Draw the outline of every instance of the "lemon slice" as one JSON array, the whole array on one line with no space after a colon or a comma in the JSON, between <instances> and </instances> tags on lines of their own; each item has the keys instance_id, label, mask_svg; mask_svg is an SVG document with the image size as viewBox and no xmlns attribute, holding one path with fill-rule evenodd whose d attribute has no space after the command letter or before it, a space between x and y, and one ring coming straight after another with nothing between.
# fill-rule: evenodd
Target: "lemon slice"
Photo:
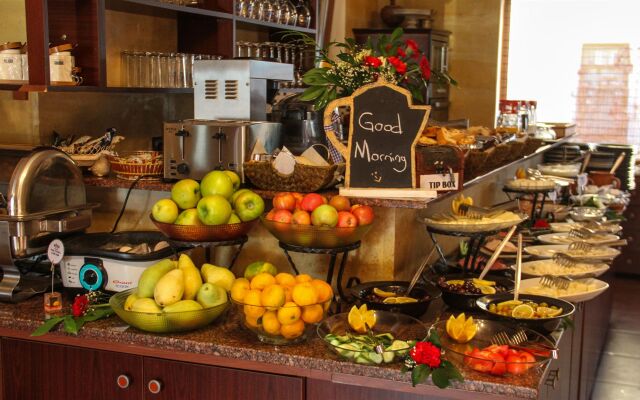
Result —
<instances>
[{"instance_id":1,"label":"lemon slice","mask_svg":"<svg viewBox=\"0 0 640 400\"><path fill-rule=\"evenodd\" d=\"M349 312L347 319L350 327L354 330L359 333L366 333L367 331L366 324L371 328L375 326L377 318L374 310L368 310L366 304L364 304L359 308L353 306Z\"/></svg>"},{"instance_id":2,"label":"lemon slice","mask_svg":"<svg viewBox=\"0 0 640 400\"><path fill-rule=\"evenodd\" d=\"M519 300L509 300L497 304L497 306L507 307L512 306L517 306L523 304L523 302Z\"/></svg>"},{"instance_id":3,"label":"lemon slice","mask_svg":"<svg viewBox=\"0 0 640 400\"><path fill-rule=\"evenodd\" d=\"M534 315L534 309L530 306L526 304L521 304L517 306L512 310L512 318L527 319L532 318Z\"/></svg>"},{"instance_id":4,"label":"lemon slice","mask_svg":"<svg viewBox=\"0 0 640 400\"><path fill-rule=\"evenodd\" d=\"M378 296L384 298L388 298L394 296L396 296L396 293L382 290L376 287L374 288L373 289L373 293Z\"/></svg>"},{"instance_id":5,"label":"lemon slice","mask_svg":"<svg viewBox=\"0 0 640 400\"><path fill-rule=\"evenodd\" d=\"M464 280L449 280L445 282L448 285L462 285L464 284Z\"/></svg>"},{"instance_id":6,"label":"lemon slice","mask_svg":"<svg viewBox=\"0 0 640 400\"><path fill-rule=\"evenodd\" d=\"M561 314L562 313L562 309L555 309L548 307L538 307L537 306L536 311L541 317L546 318L550 318L555 317Z\"/></svg>"},{"instance_id":7,"label":"lemon slice","mask_svg":"<svg viewBox=\"0 0 640 400\"><path fill-rule=\"evenodd\" d=\"M384 299L383 303L386 304L397 304L414 303L418 301L417 299L409 297L405 297L401 296L399 297L388 297Z\"/></svg>"},{"instance_id":8,"label":"lemon slice","mask_svg":"<svg viewBox=\"0 0 640 400\"><path fill-rule=\"evenodd\" d=\"M496 292L495 288L491 286L478 286L478 287L482 294L495 294Z\"/></svg>"},{"instance_id":9,"label":"lemon slice","mask_svg":"<svg viewBox=\"0 0 640 400\"><path fill-rule=\"evenodd\" d=\"M495 286L496 282L495 281L483 280L475 278L473 278L472 281L472 283L478 287L483 286Z\"/></svg>"},{"instance_id":10,"label":"lemon slice","mask_svg":"<svg viewBox=\"0 0 640 400\"><path fill-rule=\"evenodd\" d=\"M451 316L447 321L446 326L446 330L448 335L455 341L459 343L465 343L469 341L474 337L477 332L477 326L474 321L472 317L466 318L464 313L462 313L457 317Z\"/></svg>"}]
</instances>

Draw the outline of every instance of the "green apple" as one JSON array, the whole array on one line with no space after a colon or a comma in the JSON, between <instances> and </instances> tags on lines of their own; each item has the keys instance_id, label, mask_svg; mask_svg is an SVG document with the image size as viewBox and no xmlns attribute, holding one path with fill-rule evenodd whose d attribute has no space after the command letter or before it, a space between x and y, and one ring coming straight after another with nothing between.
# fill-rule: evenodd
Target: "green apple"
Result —
<instances>
[{"instance_id":1,"label":"green apple","mask_svg":"<svg viewBox=\"0 0 640 400\"><path fill-rule=\"evenodd\" d=\"M318 206L311 214L312 225L317 226L323 226L334 227L337 225L339 217L337 210L333 206L325 204Z\"/></svg>"},{"instance_id":2,"label":"green apple","mask_svg":"<svg viewBox=\"0 0 640 400\"><path fill-rule=\"evenodd\" d=\"M201 182L200 188L202 196L219 195L229 200L234 191L232 179L223 171L215 171L212 171L205 175Z\"/></svg>"},{"instance_id":3,"label":"green apple","mask_svg":"<svg viewBox=\"0 0 640 400\"><path fill-rule=\"evenodd\" d=\"M245 268L244 275L245 279L251 280L255 276L260 273L265 272L270 274L274 276L278 273L277 268L272 264L268 262L262 261L257 261L250 264Z\"/></svg>"},{"instance_id":4,"label":"green apple","mask_svg":"<svg viewBox=\"0 0 640 400\"><path fill-rule=\"evenodd\" d=\"M229 170L225 170L224 173L231 179L233 187L234 192L238 190L241 184L241 181L239 175L233 171Z\"/></svg>"},{"instance_id":5,"label":"green apple","mask_svg":"<svg viewBox=\"0 0 640 400\"><path fill-rule=\"evenodd\" d=\"M171 199L182 209L188 209L196 207L197 203L201 199L200 187L199 183L192 179L183 179L174 184L171 191Z\"/></svg>"},{"instance_id":6,"label":"green apple","mask_svg":"<svg viewBox=\"0 0 640 400\"><path fill-rule=\"evenodd\" d=\"M202 225L202 222L200 221L197 208L191 208L181 212L178 216L174 223L174 224L179 225L189 225L193 226L198 225Z\"/></svg>"},{"instance_id":7,"label":"green apple","mask_svg":"<svg viewBox=\"0 0 640 400\"><path fill-rule=\"evenodd\" d=\"M217 225L226 224L230 217L232 212L231 204L221 195L209 195L204 197L198 202L197 206L198 214L200 221L206 225Z\"/></svg>"},{"instance_id":8,"label":"green apple","mask_svg":"<svg viewBox=\"0 0 640 400\"><path fill-rule=\"evenodd\" d=\"M209 308L217 306L221 304L227 303L228 299L227 297L227 293L224 288L211 283L206 283L202 285L197 294L196 301L205 308Z\"/></svg>"},{"instance_id":9,"label":"green apple","mask_svg":"<svg viewBox=\"0 0 640 400\"><path fill-rule=\"evenodd\" d=\"M161 199L154 204L152 208L152 215L154 219L159 222L168 223L172 223L177 219L179 212L178 207L174 201L170 199Z\"/></svg>"},{"instance_id":10,"label":"green apple","mask_svg":"<svg viewBox=\"0 0 640 400\"><path fill-rule=\"evenodd\" d=\"M231 204L234 205L237 198L244 193L249 192L250 192L250 190L245 188L243 189L238 190L232 194L231 199Z\"/></svg>"},{"instance_id":11,"label":"green apple","mask_svg":"<svg viewBox=\"0 0 640 400\"><path fill-rule=\"evenodd\" d=\"M227 220L227 224L237 224L242 222L236 213L232 213L228 221Z\"/></svg>"},{"instance_id":12,"label":"green apple","mask_svg":"<svg viewBox=\"0 0 640 400\"><path fill-rule=\"evenodd\" d=\"M253 220L257 218L263 213L265 206L263 199L258 195L251 191L249 191L244 193L237 197L234 203L234 208L239 218L243 221L249 221Z\"/></svg>"}]
</instances>

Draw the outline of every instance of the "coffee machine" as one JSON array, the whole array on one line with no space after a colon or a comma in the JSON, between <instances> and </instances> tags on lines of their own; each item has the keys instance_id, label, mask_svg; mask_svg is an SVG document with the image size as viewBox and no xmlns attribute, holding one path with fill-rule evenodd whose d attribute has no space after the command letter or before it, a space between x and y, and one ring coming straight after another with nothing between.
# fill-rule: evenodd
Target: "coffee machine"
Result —
<instances>
[{"instance_id":1,"label":"coffee machine","mask_svg":"<svg viewBox=\"0 0 640 400\"><path fill-rule=\"evenodd\" d=\"M193 70L194 90L194 119L164 123L164 179L182 179L187 178L200 179L208 172L215 169L227 169L236 171L244 182L243 164L249 157L255 145L259 141L268 154L282 146L282 126L279 122L267 122L267 108L276 92L278 81L293 81L293 65L267 61L244 59L232 60L201 60L194 62Z\"/></svg>"}]
</instances>

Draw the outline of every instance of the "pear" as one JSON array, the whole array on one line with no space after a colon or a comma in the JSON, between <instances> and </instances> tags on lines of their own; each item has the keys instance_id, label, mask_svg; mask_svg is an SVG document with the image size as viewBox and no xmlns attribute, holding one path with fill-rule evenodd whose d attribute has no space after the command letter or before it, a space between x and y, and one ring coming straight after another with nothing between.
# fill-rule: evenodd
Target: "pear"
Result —
<instances>
[{"instance_id":1,"label":"pear","mask_svg":"<svg viewBox=\"0 0 640 400\"><path fill-rule=\"evenodd\" d=\"M138 293L132 293L125 300L123 308L128 311L132 311L132 307L134 302L139 299L139 296L136 294Z\"/></svg>"},{"instance_id":2,"label":"pear","mask_svg":"<svg viewBox=\"0 0 640 400\"><path fill-rule=\"evenodd\" d=\"M135 312L150 313L159 313L163 311L156 303L153 299L147 298L141 298L134 301L132 305L131 310Z\"/></svg>"},{"instance_id":3,"label":"pear","mask_svg":"<svg viewBox=\"0 0 640 400\"><path fill-rule=\"evenodd\" d=\"M164 313L187 312L187 311L202 310L203 306L197 302L193 300L182 300L175 303L164 308L163 311Z\"/></svg>"},{"instance_id":4,"label":"pear","mask_svg":"<svg viewBox=\"0 0 640 400\"><path fill-rule=\"evenodd\" d=\"M175 303L181 300L184 292L184 272L180 269L175 269L164 275L157 283L154 290L154 299L158 305L165 307Z\"/></svg>"},{"instance_id":5,"label":"pear","mask_svg":"<svg viewBox=\"0 0 640 400\"><path fill-rule=\"evenodd\" d=\"M228 301L227 296L225 289L217 285L210 283L204 283L198 292L197 297L197 301L205 308L209 308L214 307L227 302Z\"/></svg>"},{"instance_id":6,"label":"pear","mask_svg":"<svg viewBox=\"0 0 640 400\"><path fill-rule=\"evenodd\" d=\"M204 282L211 283L222 287L225 291L230 291L234 281L235 281L235 275L227 268L204 263L201 268L201 271Z\"/></svg>"},{"instance_id":7,"label":"pear","mask_svg":"<svg viewBox=\"0 0 640 400\"><path fill-rule=\"evenodd\" d=\"M189 256L185 254L181 254L178 261L178 268L184 272L184 287L183 300L195 300L198 291L202 285L202 279L199 271Z\"/></svg>"},{"instance_id":8,"label":"pear","mask_svg":"<svg viewBox=\"0 0 640 400\"><path fill-rule=\"evenodd\" d=\"M137 294L139 298L150 298L154 296L154 289L156 285L163 276L170 271L177 268L177 262L170 259L164 259L145 269L140 277L138 284Z\"/></svg>"}]
</instances>

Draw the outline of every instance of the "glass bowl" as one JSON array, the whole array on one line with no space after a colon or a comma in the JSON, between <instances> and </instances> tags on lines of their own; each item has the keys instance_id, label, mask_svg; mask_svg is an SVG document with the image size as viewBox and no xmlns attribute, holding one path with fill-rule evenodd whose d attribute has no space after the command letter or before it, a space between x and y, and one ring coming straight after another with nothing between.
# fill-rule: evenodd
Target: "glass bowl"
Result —
<instances>
[{"instance_id":1,"label":"glass bowl","mask_svg":"<svg viewBox=\"0 0 640 400\"><path fill-rule=\"evenodd\" d=\"M187 242L203 242L224 241L233 240L247 234L255 224L256 220L233 224L213 225L181 225L165 223L157 221L150 214L150 219L161 232L170 239Z\"/></svg>"},{"instance_id":2,"label":"glass bowl","mask_svg":"<svg viewBox=\"0 0 640 400\"><path fill-rule=\"evenodd\" d=\"M255 334L261 342L274 345L282 345L298 343L306 340L313 332L317 323L321 322L326 316L330 306L331 300L320 303L304 306L297 306L265 307L246 304L232 299L236 312L240 317L242 325L247 329ZM280 321L285 320L289 317L297 314L296 322L282 325Z\"/></svg>"},{"instance_id":3,"label":"glass bowl","mask_svg":"<svg viewBox=\"0 0 640 400\"><path fill-rule=\"evenodd\" d=\"M281 242L291 245L315 248L334 248L346 246L360 241L365 234L370 230L371 224L345 228L333 227L335 228L307 225L291 224L267 220L266 218L261 217L262 222L269 232L273 235Z\"/></svg>"},{"instance_id":4,"label":"glass bowl","mask_svg":"<svg viewBox=\"0 0 640 400\"><path fill-rule=\"evenodd\" d=\"M552 332L559 328L563 319L572 315L575 310L575 306L569 302L551 297L545 296L526 294L520 294L518 298L522 301L531 301L538 304L545 303L551 306L555 306L562 309L562 313L558 316L547 318L517 318L510 315L503 315L489 311L490 304L499 303L513 299L513 294L509 293L498 294L483 296L477 300L477 306L489 316L500 319L517 326L524 327L535 330L539 332L548 333Z\"/></svg>"},{"instance_id":5,"label":"glass bowl","mask_svg":"<svg viewBox=\"0 0 640 400\"><path fill-rule=\"evenodd\" d=\"M402 361L416 341L424 339L427 335L428 331L424 324L417 319L405 314L375 310L376 322L372 329L373 335L380 335L380 340L384 341L387 334L391 334L394 340L408 342L407 347L403 345L394 350L385 348L385 352L380 355L368 348L359 348L349 343L350 337L357 335L361 337L366 335L353 331L348 322L348 313L336 314L326 319L318 325L317 332L318 336L326 343L328 347L340 357L347 360L361 364L377 364L398 362Z\"/></svg>"},{"instance_id":6,"label":"glass bowl","mask_svg":"<svg viewBox=\"0 0 640 400\"><path fill-rule=\"evenodd\" d=\"M124 310L124 304L128 296L136 292L138 288L133 288L115 294L110 298L109 303L113 310L123 321L132 326L141 330L156 333L166 333L190 331L203 327L210 324L223 314L228 307L229 302L224 303L216 306L199 310L169 313L147 313Z\"/></svg>"},{"instance_id":7,"label":"glass bowl","mask_svg":"<svg viewBox=\"0 0 640 400\"><path fill-rule=\"evenodd\" d=\"M432 329L436 329L444 352L444 357L455 365L459 370L464 371L466 375L476 373L511 376L527 374L545 365L556 353L556 345L541 334L526 328L519 328L512 325L496 321L478 319L474 319L477 329L475 336L469 342L461 344L450 338L446 331L446 321L441 321L433 325ZM492 338L500 332L504 332L510 337L514 336L520 329L527 335L527 341L514 348L518 350L529 349L528 353L533 357L510 362L487 359L487 353L473 353L474 348L481 350L492 345Z\"/></svg>"}]
</instances>

